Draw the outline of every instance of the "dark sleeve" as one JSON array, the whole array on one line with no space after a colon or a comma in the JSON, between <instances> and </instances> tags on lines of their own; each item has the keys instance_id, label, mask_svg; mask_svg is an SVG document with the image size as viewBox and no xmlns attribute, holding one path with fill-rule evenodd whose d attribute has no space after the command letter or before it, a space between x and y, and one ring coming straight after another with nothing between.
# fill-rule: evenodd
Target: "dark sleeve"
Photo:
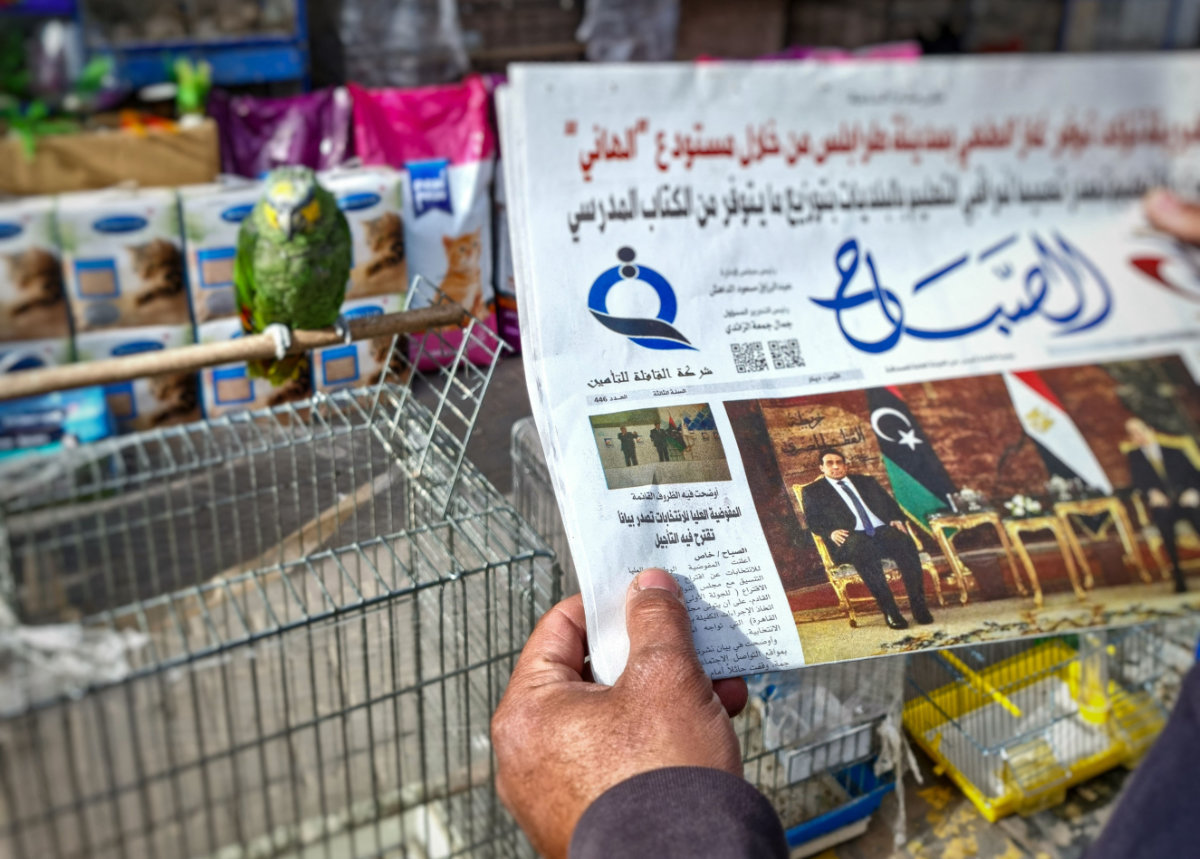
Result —
<instances>
[{"instance_id":1,"label":"dark sleeve","mask_svg":"<svg viewBox=\"0 0 1200 859\"><path fill-rule=\"evenodd\" d=\"M1194 666L1186 677L1172 715L1161 735L1129 778L1105 827L1085 855L1085 859L1133 859L1197 855L1196 819L1200 806L1196 786L1197 762L1200 758L1200 669Z\"/></svg>"},{"instance_id":2,"label":"dark sleeve","mask_svg":"<svg viewBox=\"0 0 1200 859\"><path fill-rule=\"evenodd\" d=\"M825 507L820 502L816 485L812 484L803 488L801 492L801 500L805 515L806 523L809 530L819 535L828 542L830 538L831 529L828 525Z\"/></svg>"},{"instance_id":3,"label":"dark sleeve","mask_svg":"<svg viewBox=\"0 0 1200 859\"><path fill-rule=\"evenodd\" d=\"M699 767L676 767L647 772L629 779L608 790L587 809L575 829L568 852L571 859L596 859L625 856L650 856L660 859L691 857L717 857L721 859L787 857L788 850L782 825L772 806L758 790L743 779L719 770Z\"/></svg>"},{"instance_id":4,"label":"dark sleeve","mask_svg":"<svg viewBox=\"0 0 1200 859\"><path fill-rule=\"evenodd\" d=\"M1130 475L1130 479L1132 488L1143 492L1147 491L1147 483L1144 472L1142 468L1142 457L1135 455L1137 451L1131 450L1126 454Z\"/></svg>"}]
</instances>

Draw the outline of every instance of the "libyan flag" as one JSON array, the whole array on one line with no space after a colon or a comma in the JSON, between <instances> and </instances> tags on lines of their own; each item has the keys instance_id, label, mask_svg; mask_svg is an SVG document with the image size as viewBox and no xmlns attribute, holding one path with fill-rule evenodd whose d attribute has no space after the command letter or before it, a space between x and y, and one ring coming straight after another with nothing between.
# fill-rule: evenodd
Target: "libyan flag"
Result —
<instances>
[{"instance_id":1,"label":"libyan flag","mask_svg":"<svg viewBox=\"0 0 1200 859\"><path fill-rule=\"evenodd\" d=\"M668 427L670 431L668 434L668 444L676 450L682 453L686 448L686 444L682 438L682 434L674 420L673 416L668 411Z\"/></svg>"},{"instance_id":2,"label":"libyan flag","mask_svg":"<svg viewBox=\"0 0 1200 859\"><path fill-rule=\"evenodd\" d=\"M948 508L947 496L956 490L944 466L934 451L898 390L890 387L868 389L866 393L871 422L897 502L905 512L927 530L929 515Z\"/></svg>"}]
</instances>

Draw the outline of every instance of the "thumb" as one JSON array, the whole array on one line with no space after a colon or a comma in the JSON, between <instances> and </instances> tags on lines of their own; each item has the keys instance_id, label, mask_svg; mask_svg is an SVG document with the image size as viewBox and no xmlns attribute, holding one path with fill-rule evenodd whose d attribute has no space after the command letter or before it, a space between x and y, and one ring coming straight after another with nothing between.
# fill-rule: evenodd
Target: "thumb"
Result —
<instances>
[{"instance_id":1,"label":"thumb","mask_svg":"<svg viewBox=\"0 0 1200 859\"><path fill-rule=\"evenodd\" d=\"M1148 219L1155 227L1184 241L1194 244L1200 244L1200 207L1185 201L1169 191L1158 189L1147 194L1144 200L1145 211Z\"/></svg>"},{"instance_id":2,"label":"thumb","mask_svg":"<svg viewBox=\"0 0 1200 859\"><path fill-rule=\"evenodd\" d=\"M669 673L669 682L696 689L701 697L705 697L705 689L710 687L730 717L735 716L743 710L747 702L746 682L741 677L710 681L696 654L691 628L691 621L677 581L666 571L654 567L642 571L630 586L627 596L626 621L630 647L629 659L623 679L627 684L640 673L653 672L657 667Z\"/></svg>"},{"instance_id":3,"label":"thumb","mask_svg":"<svg viewBox=\"0 0 1200 859\"><path fill-rule=\"evenodd\" d=\"M649 568L642 571L630 585L626 603L626 625L630 648L626 674L632 676L653 675L645 679L662 683L667 677L708 680L694 651L690 619L679 584L667 571L656 568ZM661 672L665 677L653 677Z\"/></svg>"}]
</instances>

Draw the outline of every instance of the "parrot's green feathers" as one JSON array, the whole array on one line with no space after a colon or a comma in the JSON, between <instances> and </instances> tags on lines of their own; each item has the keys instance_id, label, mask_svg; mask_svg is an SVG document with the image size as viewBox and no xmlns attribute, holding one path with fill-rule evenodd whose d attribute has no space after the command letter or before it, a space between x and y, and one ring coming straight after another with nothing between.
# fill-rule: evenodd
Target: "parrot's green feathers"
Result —
<instances>
[{"instance_id":1,"label":"parrot's green feathers","mask_svg":"<svg viewBox=\"0 0 1200 859\"><path fill-rule=\"evenodd\" d=\"M331 326L337 319L345 295L351 264L351 238L348 224L333 195L321 186L310 168L288 167L275 170L266 178L264 195L243 222L239 234L233 281L243 328L248 333L259 333L276 322L294 329L315 329ZM269 378L275 385L294 377L302 367L287 368L288 376L277 363L291 363L290 358L284 362L266 362L250 365L251 374Z\"/></svg>"}]
</instances>

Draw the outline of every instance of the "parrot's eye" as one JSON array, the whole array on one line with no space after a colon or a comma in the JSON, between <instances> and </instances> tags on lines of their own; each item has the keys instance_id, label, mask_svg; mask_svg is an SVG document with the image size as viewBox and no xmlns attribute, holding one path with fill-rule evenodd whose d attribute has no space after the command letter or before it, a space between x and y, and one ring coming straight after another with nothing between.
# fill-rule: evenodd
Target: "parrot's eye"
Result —
<instances>
[{"instance_id":1,"label":"parrot's eye","mask_svg":"<svg viewBox=\"0 0 1200 859\"><path fill-rule=\"evenodd\" d=\"M320 202L315 199L300 211L309 224L315 223L320 215Z\"/></svg>"},{"instance_id":2,"label":"parrot's eye","mask_svg":"<svg viewBox=\"0 0 1200 859\"><path fill-rule=\"evenodd\" d=\"M273 229L279 229L279 222L278 215L274 207L267 203L264 207L264 211L267 218L268 222Z\"/></svg>"}]
</instances>

